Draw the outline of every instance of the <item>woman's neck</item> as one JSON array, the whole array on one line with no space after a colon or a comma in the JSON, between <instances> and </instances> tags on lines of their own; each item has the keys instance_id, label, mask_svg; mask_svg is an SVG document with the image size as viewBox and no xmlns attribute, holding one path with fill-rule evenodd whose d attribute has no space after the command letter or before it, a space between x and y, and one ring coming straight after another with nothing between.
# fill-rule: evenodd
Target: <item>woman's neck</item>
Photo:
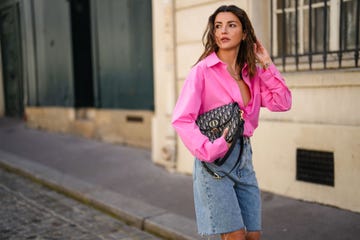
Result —
<instances>
[{"instance_id":1,"label":"woman's neck","mask_svg":"<svg viewBox=\"0 0 360 240\"><path fill-rule=\"evenodd\" d=\"M229 51L219 50L217 53L217 55L221 61L222 61L228 65L228 67L232 67L230 68L234 69L236 68L236 61L238 53L238 51L234 50Z\"/></svg>"}]
</instances>

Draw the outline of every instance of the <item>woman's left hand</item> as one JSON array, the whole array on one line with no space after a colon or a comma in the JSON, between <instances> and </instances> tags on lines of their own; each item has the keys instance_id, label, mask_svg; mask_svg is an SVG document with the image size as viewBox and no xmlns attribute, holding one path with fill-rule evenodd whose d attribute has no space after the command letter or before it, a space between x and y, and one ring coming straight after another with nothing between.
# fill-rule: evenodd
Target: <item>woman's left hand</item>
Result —
<instances>
[{"instance_id":1,"label":"woman's left hand","mask_svg":"<svg viewBox=\"0 0 360 240\"><path fill-rule=\"evenodd\" d=\"M229 131L229 128L225 128L223 132L222 137L225 139ZM228 147L229 149L231 145L231 143L227 143Z\"/></svg>"},{"instance_id":2,"label":"woman's left hand","mask_svg":"<svg viewBox=\"0 0 360 240\"><path fill-rule=\"evenodd\" d=\"M268 52L261 43L262 42L258 41L256 42L258 43L254 44L254 51L257 61L266 69L272 62L272 61Z\"/></svg>"}]
</instances>

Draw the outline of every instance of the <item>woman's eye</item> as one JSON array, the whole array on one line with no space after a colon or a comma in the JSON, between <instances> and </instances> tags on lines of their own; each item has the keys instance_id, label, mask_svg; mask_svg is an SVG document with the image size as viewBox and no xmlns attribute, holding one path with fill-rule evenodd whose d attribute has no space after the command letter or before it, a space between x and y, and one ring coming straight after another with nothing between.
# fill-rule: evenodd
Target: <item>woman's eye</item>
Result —
<instances>
[{"instance_id":1,"label":"woman's eye","mask_svg":"<svg viewBox=\"0 0 360 240\"><path fill-rule=\"evenodd\" d=\"M236 27L236 24L231 24L229 25L231 28Z\"/></svg>"},{"instance_id":2,"label":"woman's eye","mask_svg":"<svg viewBox=\"0 0 360 240\"><path fill-rule=\"evenodd\" d=\"M215 29L220 29L221 27L220 23L219 25L218 23L216 26L215 24Z\"/></svg>"}]
</instances>

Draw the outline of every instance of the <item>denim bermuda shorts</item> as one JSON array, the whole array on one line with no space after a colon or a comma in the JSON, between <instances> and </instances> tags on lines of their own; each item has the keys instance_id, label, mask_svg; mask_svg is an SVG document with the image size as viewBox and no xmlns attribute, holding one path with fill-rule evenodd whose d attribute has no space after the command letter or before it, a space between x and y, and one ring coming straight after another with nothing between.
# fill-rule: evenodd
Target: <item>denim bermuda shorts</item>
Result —
<instances>
[{"instance_id":1,"label":"denim bermuda shorts","mask_svg":"<svg viewBox=\"0 0 360 240\"><path fill-rule=\"evenodd\" d=\"M195 159L193 178L194 201L195 205L196 219L199 234L204 235L211 235L231 232L242 229L249 231L261 231L261 200L260 193L252 162L252 153L251 144L249 138L245 138L243 148L243 152L240 160L232 171L220 179L215 179L204 167L198 159ZM238 141L229 157L224 164L231 165L236 163L240 150L240 142Z\"/></svg>"}]
</instances>

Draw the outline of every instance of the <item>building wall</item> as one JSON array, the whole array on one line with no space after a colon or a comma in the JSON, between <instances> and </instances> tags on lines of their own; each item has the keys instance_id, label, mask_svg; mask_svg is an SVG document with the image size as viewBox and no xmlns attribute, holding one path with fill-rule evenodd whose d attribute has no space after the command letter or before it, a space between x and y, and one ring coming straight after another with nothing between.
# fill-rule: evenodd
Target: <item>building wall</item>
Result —
<instances>
[{"instance_id":1,"label":"building wall","mask_svg":"<svg viewBox=\"0 0 360 240\"><path fill-rule=\"evenodd\" d=\"M360 69L350 70L329 70L282 73L293 95L293 107L289 112L279 113L272 113L265 109L262 110L259 126L252 138L252 145L254 152L254 164L261 189L283 195L309 201L314 201L360 212L360 190L356 185L360 180L360 114L355 110L360 108ZM174 137L173 129L169 129L171 118L171 110L187 75L190 69L202 52L203 48L201 38L206 26L208 17L220 4L235 4L247 11L258 37L269 51L270 47L270 1L255 0L223 1L186 1L182 0L162 1L153 0L154 11L163 12L166 4L170 4L170 9L164 18L158 17L153 20L155 31L154 63L158 70L154 80L156 87L156 109L153 121L152 149L154 161L173 168L177 171L188 174L192 173L194 159L178 137ZM335 168L334 186L327 186L303 182L296 180L296 148L333 152ZM173 147L172 164L169 164L165 154L160 150ZM173 21L173 29L164 22L165 18ZM165 106L157 103L167 101L169 105ZM165 49L158 46L166 46L167 42L171 47ZM168 82L174 78L175 86ZM162 129L163 132L157 130L154 135L154 129ZM159 69L167 69L166 74Z\"/></svg>"},{"instance_id":2,"label":"building wall","mask_svg":"<svg viewBox=\"0 0 360 240\"><path fill-rule=\"evenodd\" d=\"M155 163L162 165L170 169L174 169L176 165L175 164L176 136L170 124L172 111L176 97L175 90L176 78L175 55L175 20L174 15L175 5L173 0L166 1L152 0L153 40L154 84L154 95L155 109L154 116L152 120L152 158Z\"/></svg>"},{"instance_id":3,"label":"building wall","mask_svg":"<svg viewBox=\"0 0 360 240\"><path fill-rule=\"evenodd\" d=\"M26 93L25 114L28 126L51 131L75 134L108 142L123 144L151 149L151 120L154 108L153 95L151 20L151 2L139 0L114 0L103 2L99 0L89 0L91 7L89 23L93 34L90 40L93 48L91 53L87 52L85 56L92 55L93 67L86 70L94 72L94 79L79 79L85 75L74 74L80 63L78 58L74 58L75 45L73 41L76 34L83 34L72 31L72 21L76 21L71 14L72 5L66 0L56 1L55 5L44 0L33 1L19 0L24 48L25 68L24 73L28 89ZM77 95L89 90L82 83L89 83L94 85L95 104L84 107L76 105Z\"/></svg>"},{"instance_id":4,"label":"building wall","mask_svg":"<svg viewBox=\"0 0 360 240\"><path fill-rule=\"evenodd\" d=\"M355 186L360 180L360 115L355 109L360 109L360 85L359 81L360 70L330 70L316 72L289 73L283 74L293 94L293 105L291 111L284 113L272 113L266 110L262 110L259 126L252 139L254 156L254 163L260 186L264 190L300 199L328 204L355 211L360 212L360 190ZM296 180L296 152L298 148L330 152L334 152L334 186L319 185Z\"/></svg>"},{"instance_id":5,"label":"building wall","mask_svg":"<svg viewBox=\"0 0 360 240\"><path fill-rule=\"evenodd\" d=\"M89 108L85 109L78 109L63 107L27 107L25 111L27 118L27 126L48 131L72 134L116 144L122 144L151 149L151 120L153 115L153 111L141 110L117 110Z\"/></svg>"}]
</instances>

